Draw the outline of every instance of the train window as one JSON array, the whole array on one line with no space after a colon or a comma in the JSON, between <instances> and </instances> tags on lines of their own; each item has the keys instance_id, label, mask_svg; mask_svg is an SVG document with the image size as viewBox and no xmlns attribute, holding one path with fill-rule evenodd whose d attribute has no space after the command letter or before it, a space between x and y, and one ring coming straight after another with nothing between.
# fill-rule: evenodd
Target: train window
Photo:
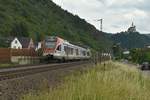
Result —
<instances>
[{"instance_id":1,"label":"train window","mask_svg":"<svg viewBox=\"0 0 150 100\"><path fill-rule=\"evenodd\" d=\"M90 56L90 52L87 52L87 56Z\"/></svg>"},{"instance_id":2,"label":"train window","mask_svg":"<svg viewBox=\"0 0 150 100\"><path fill-rule=\"evenodd\" d=\"M61 51L61 46L60 44L57 48L58 51Z\"/></svg>"},{"instance_id":3,"label":"train window","mask_svg":"<svg viewBox=\"0 0 150 100\"><path fill-rule=\"evenodd\" d=\"M66 46L64 46L64 50L67 55L71 54L70 53L70 48Z\"/></svg>"},{"instance_id":4,"label":"train window","mask_svg":"<svg viewBox=\"0 0 150 100\"><path fill-rule=\"evenodd\" d=\"M73 48L71 48L71 55L73 55Z\"/></svg>"},{"instance_id":5,"label":"train window","mask_svg":"<svg viewBox=\"0 0 150 100\"><path fill-rule=\"evenodd\" d=\"M65 45L64 47L64 51L66 52L67 51L67 47Z\"/></svg>"},{"instance_id":6,"label":"train window","mask_svg":"<svg viewBox=\"0 0 150 100\"><path fill-rule=\"evenodd\" d=\"M85 56L86 56L86 52L84 51L82 51L82 55Z\"/></svg>"},{"instance_id":7,"label":"train window","mask_svg":"<svg viewBox=\"0 0 150 100\"><path fill-rule=\"evenodd\" d=\"M79 51L80 50L76 49L76 55L79 55Z\"/></svg>"},{"instance_id":8,"label":"train window","mask_svg":"<svg viewBox=\"0 0 150 100\"><path fill-rule=\"evenodd\" d=\"M45 42L46 48L55 48L56 42L46 42L46 44Z\"/></svg>"},{"instance_id":9,"label":"train window","mask_svg":"<svg viewBox=\"0 0 150 100\"><path fill-rule=\"evenodd\" d=\"M74 49L66 46L65 45L64 50L66 53L66 54L71 55L73 55L74 51Z\"/></svg>"},{"instance_id":10,"label":"train window","mask_svg":"<svg viewBox=\"0 0 150 100\"><path fill-rule=\"evenodd\" d=\"M64 46L64 50L66 53L67 55L68 53L68 47L66 46Z\"/></svg>"}]
</instances>

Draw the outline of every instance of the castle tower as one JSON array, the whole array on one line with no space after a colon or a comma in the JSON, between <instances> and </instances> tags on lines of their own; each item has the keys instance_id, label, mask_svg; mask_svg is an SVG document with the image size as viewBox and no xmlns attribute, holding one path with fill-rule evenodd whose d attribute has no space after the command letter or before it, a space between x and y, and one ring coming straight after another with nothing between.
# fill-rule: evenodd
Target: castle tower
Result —
<instances>
[{"instance_id":1,"label":"castle tower","mask_svg":"<svg viewBox=\"0 0 150 100\"><path fill-rule=\"evenodd\" d=\"M134 24L133 21L131 27L134 27Z\"/></svg>"},{"instance_id":2,"label":"castle tower","mask_svg":"<svg viewBox=\"0 0 150 100\"><path fill-rule=\"evenodd\" d=\"M128 28L128 32L131 33L137 32L136 29L136 27L133 22L132 23L131 27Z\"/></svg>"}]
</instances>

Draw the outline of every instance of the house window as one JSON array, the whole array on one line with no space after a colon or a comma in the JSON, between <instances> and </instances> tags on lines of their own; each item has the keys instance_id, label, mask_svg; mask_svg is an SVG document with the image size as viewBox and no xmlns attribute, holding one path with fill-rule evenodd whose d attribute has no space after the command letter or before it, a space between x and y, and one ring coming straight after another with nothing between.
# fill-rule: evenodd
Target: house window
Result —
<instances>
[{"instance_id":1,"label":"house window","mask_svg":"<svg viewBox=\"0 0 150 100\"><path fill-rule=\"evenodd\" d=\"M17 44L17 40L15 40L15 44Z\"/></svg>"},{"instance_id":2,"label":"house window","mask_svg":"<svg viewBox=\"0 0 150 100\"><path fill-rule=\"evenodd\" d=\"M15 49L16 49L16 46L12 47Z\"/></svg>"}]
</instances>

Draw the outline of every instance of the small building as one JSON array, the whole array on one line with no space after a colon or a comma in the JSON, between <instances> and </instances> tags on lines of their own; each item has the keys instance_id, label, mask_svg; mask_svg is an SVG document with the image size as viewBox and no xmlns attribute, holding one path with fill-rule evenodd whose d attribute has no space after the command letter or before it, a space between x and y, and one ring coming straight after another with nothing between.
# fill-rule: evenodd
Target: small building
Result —
<instances>
[{"instance_id":1,"label":"small building","mask_svg":"<svg viewBox=\"0 0 150 100\"><path fill-rule=\"evenodd\" d=\"M130 51L124 51L123 54L125 55L129 55L130 53Z\"/></svg>"},{"instance_id":2,"label":"small building","mask_svg":"<svg viewBox=\"0 0 150 100\"><path fill-rule=\"evenodd\" d=\"M26 49L35 48L34 43L32 39L32 38L25 37L21 37L19 38L15 37L11 42L11 48L14 49Z\"/></svg>"}]
</instances>

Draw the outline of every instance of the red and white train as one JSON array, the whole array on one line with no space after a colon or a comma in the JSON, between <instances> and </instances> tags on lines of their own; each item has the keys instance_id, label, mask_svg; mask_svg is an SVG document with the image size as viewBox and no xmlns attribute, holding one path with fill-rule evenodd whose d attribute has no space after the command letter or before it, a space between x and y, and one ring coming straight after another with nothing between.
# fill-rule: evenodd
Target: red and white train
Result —
<instances>
[{"instance_id":1,"label":"red and white train","mask_svg":"<svg viewBox=\"0 0 150 100\"><path fill-rule=\"evenodd\" d=\"M54 60L52 59L64 61L69 60L85 60L90 58L91 56L91 54L90 49L82 47L75 45L74 45L63 39L59 37L51 36L50 37L46 37L43 43L43 48L44 48L43 52L43 56L48 58L50 60Z\"/></svg>"}]
</instances>

